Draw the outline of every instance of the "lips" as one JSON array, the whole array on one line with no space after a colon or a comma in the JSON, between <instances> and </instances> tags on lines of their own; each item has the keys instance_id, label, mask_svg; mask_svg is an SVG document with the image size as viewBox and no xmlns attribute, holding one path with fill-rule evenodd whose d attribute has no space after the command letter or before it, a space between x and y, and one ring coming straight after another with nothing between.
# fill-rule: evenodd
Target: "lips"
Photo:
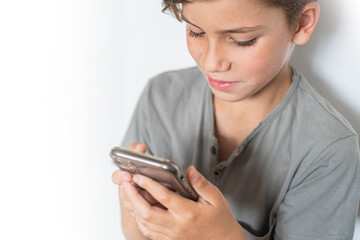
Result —
<instances>
[{"instance_id":1,"label":"lips","mask_svg":"<svg viewBox=\"0 0 360 240\"><path fill-rule=\"evenodd\" d=\"M221 91L226 91L231 89L235 87L241 83L238 81L231 82L229 81L222 81L214 79L213 79L210 77L208 77L208 80L210 84L212 87Z\"/></svg>"}]
</instances>

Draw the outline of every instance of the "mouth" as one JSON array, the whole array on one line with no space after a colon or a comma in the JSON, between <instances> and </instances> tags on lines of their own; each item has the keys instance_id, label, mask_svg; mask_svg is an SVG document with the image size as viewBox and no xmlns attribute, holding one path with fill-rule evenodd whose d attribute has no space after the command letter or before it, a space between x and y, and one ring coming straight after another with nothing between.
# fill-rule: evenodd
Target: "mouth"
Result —
<instances>
[{"instance_id":1,"label":"mouth","mask_svg":"<svg viewBox=\"0 0 360 240\"><path fill-rule=\"evenodd\" d=\"M208 77L209 84L214 88L218 90L223 91L229 90L235 87L240 84L240 81L225 81L214 79L210 77Z\"/></svg>"}]
</instances>

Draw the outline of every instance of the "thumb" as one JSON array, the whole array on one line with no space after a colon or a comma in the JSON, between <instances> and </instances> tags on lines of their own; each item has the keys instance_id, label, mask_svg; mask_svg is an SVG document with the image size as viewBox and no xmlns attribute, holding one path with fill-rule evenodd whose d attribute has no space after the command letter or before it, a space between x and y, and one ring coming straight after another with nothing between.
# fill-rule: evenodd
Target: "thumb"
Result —
<instances>
[{"instance_id":1,"label":"thumb","mask_svg":"<svg viewBox=\"0 0 360 240\"><path fill-rule=\"evenodd\" d=\"M135 142L130 145L130 149L135 151L145 153L147 150L147 145L143 143L137 142Z\"/></svg>"},{"instance_id":2,"label":"thumb","mask_svg":"<svg viewBox=\"0 0 360 240\"><path fill-rule=\"evenodd\" d=\"M193 188L199 195L201 198L213 205L217 202L218 202L222 195L219 189L206 179L202 174L198 172L194 166L190 166L187 171L187 178L189 182L189 183Z\"/></svg>"}]
</instances>

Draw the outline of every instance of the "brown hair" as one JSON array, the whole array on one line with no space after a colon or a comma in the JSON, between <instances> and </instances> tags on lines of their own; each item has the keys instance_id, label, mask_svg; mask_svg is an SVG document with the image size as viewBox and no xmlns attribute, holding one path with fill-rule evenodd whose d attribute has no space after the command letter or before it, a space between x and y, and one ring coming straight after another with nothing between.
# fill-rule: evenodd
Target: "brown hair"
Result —
<instances>
[{"instance_id":1,"label":"brown hair","mask_svg":"<svg viewBox=\"0 0 360 240\"><path fill-rule=\"evenodd\" d=\"M317 0L258 0L270 7L275 7L282 8L286 15L290 29L294 29L296 27L299 17L301 11L307 2L317 2ZM177 18L177 20L182 21L182 3L187 2L207 1L205 0L162 0L163 8L163 12L169 11L171 14Z\"/></svg>"}]
</instances>

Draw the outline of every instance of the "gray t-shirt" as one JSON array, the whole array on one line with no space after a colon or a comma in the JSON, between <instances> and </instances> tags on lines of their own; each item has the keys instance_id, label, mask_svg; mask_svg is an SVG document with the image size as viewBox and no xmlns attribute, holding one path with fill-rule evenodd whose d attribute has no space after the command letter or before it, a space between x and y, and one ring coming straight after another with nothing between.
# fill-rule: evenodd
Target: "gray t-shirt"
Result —
<instances>
[{"instance_id":1,"label":"gray t-shirt","mask_svg":"<svg viewBox=\"0 0 360 240\"><path fill-rule=\"evenodd\" d=\"M145 88L137 106L122 145L128 148L132 142L139 141L148 145L148 153L171 160L177 164L185 171L192 164L210 181L219 188L226 198L234 216L244 229L248 239L319 240L352 239L355 223L359 198L360 178L358 137L355 131L341 114L340 114L310 86L307 80L294 69L291 86L283 100L251 133L238 147L226 161L218 161L218 144L214 132L214 116L212 93L205 78L198 67L164 73L151 79Z\"/></svg>"}]
</instances>

